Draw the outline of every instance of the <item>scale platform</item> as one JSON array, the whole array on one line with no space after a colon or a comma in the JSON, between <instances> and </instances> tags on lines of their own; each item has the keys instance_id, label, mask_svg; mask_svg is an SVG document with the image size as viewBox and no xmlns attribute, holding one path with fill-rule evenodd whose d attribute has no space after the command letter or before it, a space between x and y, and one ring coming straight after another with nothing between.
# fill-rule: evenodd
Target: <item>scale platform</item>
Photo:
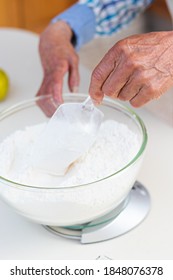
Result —
<instances>
[{"instance_id":1,"label":"scale platform","mask_svg":"<svg viewBox=\"0 0 173 280\"><path fill-rule=\"evenodd\" d=\"M57 235L67 238L78 240L83 244L94 243L104 241L115 238L128 232L139 225L146 217L148 215L150 208L150 196L147 190L140 182L136 181L129 194L127 198L117 207L113 210L107 214L87 224L68 227L43 226L48 230Z\"/></svg>"}]
</instances>

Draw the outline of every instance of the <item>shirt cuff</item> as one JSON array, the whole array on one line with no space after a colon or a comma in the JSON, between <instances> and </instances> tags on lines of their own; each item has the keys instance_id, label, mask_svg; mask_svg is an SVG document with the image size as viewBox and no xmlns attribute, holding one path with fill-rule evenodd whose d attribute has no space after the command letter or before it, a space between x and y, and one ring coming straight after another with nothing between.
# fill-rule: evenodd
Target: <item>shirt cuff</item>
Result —
<instances>
[{"instance_id":1,"label":"shirt cuff","mask_svg":"<svg viewBox=\"0 0 173 280\"><path fill-rule=\"evenodd\" d=\"M75 4L65 11L54 18L52 19L51 23L54 23L58 21L58 20L62 20L66 22L70 27L75 35L75 39L74 46L76 50L79 50L81 46L93 39L93 38L95 34L95 25L96 27L95 20L95 15L93 11L87 5L83 4Z\"/></svg>"}]
</instances>

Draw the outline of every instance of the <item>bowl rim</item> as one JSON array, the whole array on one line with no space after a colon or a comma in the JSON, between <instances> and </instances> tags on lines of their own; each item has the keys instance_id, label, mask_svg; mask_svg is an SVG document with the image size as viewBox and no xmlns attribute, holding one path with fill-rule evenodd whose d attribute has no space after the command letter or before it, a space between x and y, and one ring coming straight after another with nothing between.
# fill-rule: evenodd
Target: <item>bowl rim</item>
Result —
<instances>
[{"instance_id":1,"label":"bowl rim","mask_svg":"<svg viewBox=\"0 0 173 280\"><path fill-rule=\"evenodd\" d=\"M128 168L130 166L131 166L139 160L145 150L147 143L148 139L148 135L146 127L143 121L139 115L132 109L125 105L112 98L105 96L103 102L105 101L109 102L118 107L129 116L130 116L133 121L134 119L141 129L142 133L142 142L138 150L138 151L131 161L129 162L123 167L117 171L103 178L87 183L79 185L65 186L53 186L49 187L49 186L44 187L42 186L28 185L10 180L1 176L0 177L0 181L4 183L4 181L9 183L7 184L11 186L9 187L30 189L45 190L66 190L86 187L96 183L110 178L122 172ZM44 96L39 96L19 102L0 112L0 120L12 114L21 109L28 108L32 106L36 103L41 100L47 99L51 99L54 98L50 95L46 95ZM87 96L86 93L64 93L63 96L65 98L77 96L82 98L83 97Z\"/></svg>"}]
</instances>

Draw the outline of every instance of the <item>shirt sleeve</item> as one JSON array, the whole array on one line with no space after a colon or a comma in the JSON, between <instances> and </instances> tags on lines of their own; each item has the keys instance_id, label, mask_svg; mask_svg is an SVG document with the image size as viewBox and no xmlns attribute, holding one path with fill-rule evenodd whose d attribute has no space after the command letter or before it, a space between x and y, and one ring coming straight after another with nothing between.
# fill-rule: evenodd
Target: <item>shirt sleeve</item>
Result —
<instances>
[{"instance_id":1,"label":"shirt sleeve","mask_svg":"<svg viewBox=\"0 0 173 280\"><path fill-rule=\"evenodd\" d=\"M77 4L74 5L53 19L52 22L55 22L59 20L63 20L69 24L74 33L76 39L75 44L76 49L79 50L82 45L90 41L93 37L98 36L106 36L111 35L119 31L124 27L128 25L136 16L145 10L145 8L154 0L79 0Z\"/></svg>"},{"instance_id":2,"label":"shirt sleeve","mask_svg":"<svg viewBox=\"0 0 173 280\"><path fill-rule=\"evenodd\" d=\"M75 38L74 47L75 45L76 50L79 50L81 46L93 39L94 36L96 31L95 28L96 28L95 15L93 9L84 4L77 3L54 18L53 18L51 22L54 23L58 21L58 20L62 20L69 24L69 25L73 31Z\"/></svg>"}]
</instances>

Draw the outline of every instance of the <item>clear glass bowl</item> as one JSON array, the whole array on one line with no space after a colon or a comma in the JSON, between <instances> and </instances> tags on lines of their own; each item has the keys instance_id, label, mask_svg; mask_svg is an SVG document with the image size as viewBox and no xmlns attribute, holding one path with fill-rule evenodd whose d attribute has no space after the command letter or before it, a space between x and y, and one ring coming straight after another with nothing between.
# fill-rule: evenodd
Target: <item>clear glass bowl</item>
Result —
<instances>
[{"instance_id":1,"label":"clear glass bowl","mask_svg":"<svg viewBox=\"0 0 173 280\"><path fill-rule=\"evenodd\" d=\"M73 226L87 223L106 214L110 211L117 207L125 200L133 185L136 180L142 161L147 142L147 134L145 126L142 120L131 110L110 98L105 98L99 109L103 111L106 119L113 119L125 124L140 137L140 147L135 157L125 166L120 170L109 176L88 184L68 187L39 187L24 185L11 181L6 178L0 177L0 197L17 212L22 215L37 223L52 226ZM34 99L20 103L0 113L0 142L15 131L36 124L46 121L48 119L37 104L38 98ZM64 102L82 102L86 98L86 94L64 94Z\"/></svg>"}]
</instances>

